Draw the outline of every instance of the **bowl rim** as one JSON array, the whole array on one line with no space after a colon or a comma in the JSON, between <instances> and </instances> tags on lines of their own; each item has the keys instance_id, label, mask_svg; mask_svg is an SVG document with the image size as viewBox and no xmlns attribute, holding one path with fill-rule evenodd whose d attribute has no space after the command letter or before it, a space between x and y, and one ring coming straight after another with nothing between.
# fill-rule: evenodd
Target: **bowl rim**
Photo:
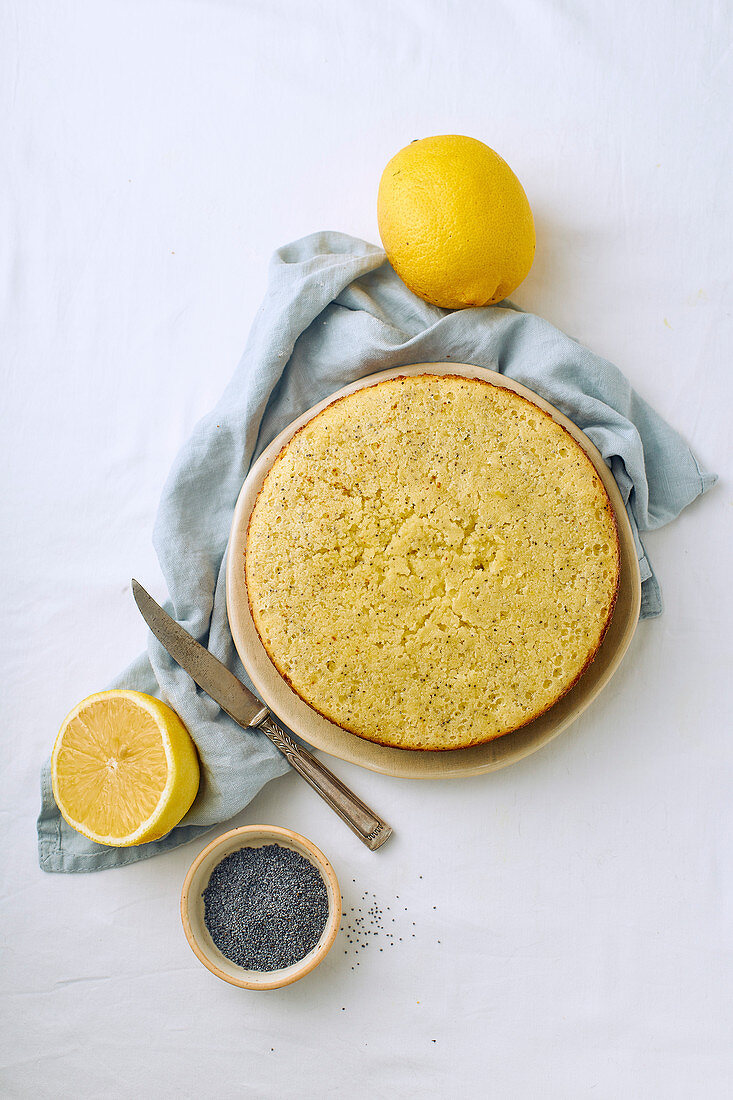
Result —
<instances>
[{"instance_id":1,"label":"bowl rim","mask_svg":"<svg viewBox=\"0 0 733 1100\"><path fill-rule=\"evenodd\" d=\"M322 851L311 841L303 835L284 827L265 824L253 824L238 827L219 835L200 852L190 865L183 883L180 900L180 910L183 930L190 947L199 960L209 971L230 984L247 989L264 990L284 987L306 976L323 960L333 944L341 924L342 902L340 887L333 867ZM189 912L192 887L199 869L204 861L218 848L229 844L233 838L243 839L242 848L262 845L245 842L250 838L277 844L279 840L288 841L296 850L300 848L331 888L329 892L329 913L323 930L316 946L301 961L284 970L262 971L262 979L252 979L253 971L241 970L248 978L239 978L222 970L202 947L192 927ZM285 977L278 978L274 975L286 973Z\"/></svg>"}]
</instances>

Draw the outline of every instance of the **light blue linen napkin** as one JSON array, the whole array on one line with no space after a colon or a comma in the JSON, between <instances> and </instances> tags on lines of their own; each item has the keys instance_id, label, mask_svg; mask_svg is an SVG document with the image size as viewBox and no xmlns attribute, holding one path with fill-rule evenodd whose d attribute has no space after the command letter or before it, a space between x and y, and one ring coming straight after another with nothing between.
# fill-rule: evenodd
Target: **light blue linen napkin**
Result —
<instances>
[{"instance_id":1,"label":"light blue linen napkin","mask_svg":"<svg viewBox=\"0 0 733 1100\"><path fill-rule=\"evenodd\" d=\"M225 601L225 553L235 503L251 462L296 416L348 383L380 370L421 362L472 363L507 374L548 400L587 433L609 463L623 496L635 534L642 579L642 618L661 613L660 589L637 532L662 527L717 479L702 469L681 437L635 394L625 377L613 366L539 318L509 304L451 312L429 305L414 296L394 273L380 248L337 232L321 232L284 246L273 257L266 297L256 317L243 357L216 408L199 423L177 458L164 489L154 532L154 542L170 595L166 610L252 688L230 638ZM267 781L286 772L288 766L262 733L242 730L202 693L151 635L148 649L113 684L164 697L179 714L198 745L203 777L197 799L180 825L159 841L126 850L96 845L65 825L53 800L48 763L42 771L42 807L38 822L39 860L44 871L94 871L126 864L183 844L241 811Z\"/></svg>"}]
</instances>

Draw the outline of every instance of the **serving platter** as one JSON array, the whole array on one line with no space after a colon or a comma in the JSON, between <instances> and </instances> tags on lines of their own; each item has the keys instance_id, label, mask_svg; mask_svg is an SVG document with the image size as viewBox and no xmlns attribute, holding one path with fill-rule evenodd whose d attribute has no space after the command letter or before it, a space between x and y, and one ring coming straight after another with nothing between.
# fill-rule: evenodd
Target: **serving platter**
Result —
<instances>
[{"instance_id":1,"label":"serving platter","mask_svg":"<svg viewBox=\"0 0 733 1100\"><path fill-rule=\"evenodd\" d=\"M502 374L473 365L450 363L421 363L380 372L360 379L340 390L301 415L276 437L254 464L244 482L235 509L227 553L226 591L229 622L237 651L261 699L291 730L313 747L376 772L404 778L460 778L497 770L523 759L547 744L582 714L614 675L631 641L638 621L641 598L640 575L632 531L615 479L594 444L570 420L534 392ZM264 479L280 450L307 421L339 397L389 378L427 373L477 378L511 390L535 403L571 434L592 461L608 493L616 517L620 547L620 583L612 620L595 658L572 689L540 717L520 729L488 743L467 748L433 752L399 749L378 745L355 736L318 714L289 687L271 662L259 638L250 613L244 577L245 544L250 515Z\"/></svg>"}]
</instances>

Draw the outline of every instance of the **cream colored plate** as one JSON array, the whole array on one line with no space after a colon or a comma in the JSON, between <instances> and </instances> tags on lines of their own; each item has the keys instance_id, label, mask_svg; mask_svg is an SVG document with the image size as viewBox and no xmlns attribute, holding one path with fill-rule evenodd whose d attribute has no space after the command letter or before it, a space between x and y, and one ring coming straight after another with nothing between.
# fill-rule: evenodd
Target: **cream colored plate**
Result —
<instances>
[{"instance_id":1,"label":"cream colored plate","mask_svg":"<svg viewBox=\"0 0 733 1100\"><path fill-rule=\"evenodd\" d=\"M470 365L441 363L412 365L370 375L338 391L299 417L268 446L249 472L237 502L229 541L227 567L227 606L232 635L242 661L260 696L278 717L309 744L335 756L385 774L408 778L437 778L470 776L498 769L521 760L549 742L577 718L610 680L631 641L639 616L641 594L639 568L630 524L615 479L595 446L571 421L526 387L494 371ZM616 515L620 544L620 586L612 621L594 661L573 688L545 714L519 730L481 746L437 752L397 749L377 745L348 733L313 710L291 690L270 661L260 641L250 614L244 579L245 540L250 514L265 476L278 453L303 424L337 398L388 378L429 373L481 378L530 399L566 429L587 453L604 483Z\"/></svg>"}]
</instances>

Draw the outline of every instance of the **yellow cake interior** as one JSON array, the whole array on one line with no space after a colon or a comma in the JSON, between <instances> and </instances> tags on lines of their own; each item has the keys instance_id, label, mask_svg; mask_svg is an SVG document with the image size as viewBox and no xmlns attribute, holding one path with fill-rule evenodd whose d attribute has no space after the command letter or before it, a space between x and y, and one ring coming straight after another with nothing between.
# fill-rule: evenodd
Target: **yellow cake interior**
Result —
<instances>
[{"instance_id":1,"label":"yellow cake interior","mask_svg":"<svg viewBox=\"0 0 733 1100\"><path fill-rule=\"evenodd\" d=\"M251 516L245 553L245 578L254 624L272 662L304 701L341 727L369 740L401 748L443 750L483 743L519 727L546 710L574 683L598 648L610 618L618 585L619 555L615 519L605 490L589 458L562 427L525 398L483 381L452 376L421 375L380 382L334 402L296 433L269 470Z\"/></svg>"}]
</instances>

